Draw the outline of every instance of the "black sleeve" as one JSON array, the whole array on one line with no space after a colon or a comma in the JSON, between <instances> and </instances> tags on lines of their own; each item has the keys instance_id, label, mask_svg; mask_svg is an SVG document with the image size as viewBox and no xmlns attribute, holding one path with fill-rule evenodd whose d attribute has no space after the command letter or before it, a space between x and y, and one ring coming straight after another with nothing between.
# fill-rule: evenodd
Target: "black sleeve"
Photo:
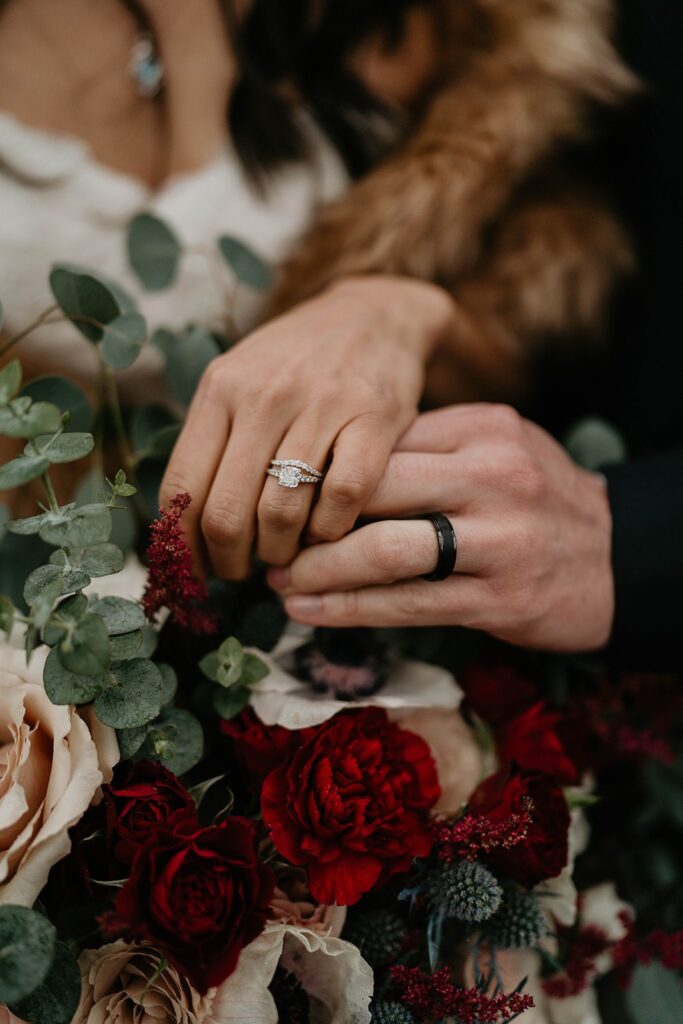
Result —
<instances>
[{"instance_id":1,"label":"black sleeve","mask_svg":"<svg viewBox=\"0 0 683 1024\"><path fill-rule=\"evenodd\" d=\"M683 450L665 455L605 468L613 519L613 563L616 602L615 619L610 648L613 661L623 668L662 671L683 669Z\"/></svg>"}]
</instances>

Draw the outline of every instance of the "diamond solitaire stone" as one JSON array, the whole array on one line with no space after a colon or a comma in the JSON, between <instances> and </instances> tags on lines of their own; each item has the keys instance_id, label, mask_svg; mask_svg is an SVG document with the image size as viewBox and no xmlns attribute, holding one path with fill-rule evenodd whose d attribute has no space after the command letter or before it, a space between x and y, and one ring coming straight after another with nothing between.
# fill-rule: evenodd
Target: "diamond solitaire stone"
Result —
<instances>
[{"instance_id":1,"label":"diamond solitaire stone","mask_svg":"<svg viewBox=\"0 0 683 1024\"><path fill-rule=\"evenodd\" d=\"M300 469L296 466L288 465L280 468L278 482L280 486L292 488L296 488L301 481L302 474Z\"/></svg>"}]
</instances>

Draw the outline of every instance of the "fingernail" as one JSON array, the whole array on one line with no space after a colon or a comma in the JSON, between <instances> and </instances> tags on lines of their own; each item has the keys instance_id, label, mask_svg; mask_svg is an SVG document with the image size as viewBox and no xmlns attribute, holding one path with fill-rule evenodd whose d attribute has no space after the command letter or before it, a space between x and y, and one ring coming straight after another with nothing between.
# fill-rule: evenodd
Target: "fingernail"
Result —
<instances>
[{"instance_id":1,"label":"fingernail","mask_svg":"<svg viewBox=\"0 0 683 1024\"><path fill-rule=\"evenodd\" d=\"M321 613L323 606L323 602L321 597L316 595L295 595L286 599L285 606L287 611L294 617L300 616L305 617L311 617Z\"/></svg>"},{"instance_id":2,"label":"fingernail","mask_svg":"<svg viewBox=\"0 0 683 1024\"><path fill-rule=\"evenodd\" d=\"M267 577L268 583L274 590L286 590L289 586L291 575L290 570L286 568L272 568L268 570Z\"/></svg>"}]
</instances>

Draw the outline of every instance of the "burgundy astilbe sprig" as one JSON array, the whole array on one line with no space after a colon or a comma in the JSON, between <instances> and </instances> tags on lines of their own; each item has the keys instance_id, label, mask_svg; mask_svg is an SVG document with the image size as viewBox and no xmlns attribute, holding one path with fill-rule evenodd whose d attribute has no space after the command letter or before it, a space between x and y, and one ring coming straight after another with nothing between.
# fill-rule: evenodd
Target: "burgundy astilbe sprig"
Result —
<instances>
[{"instance_id":1,"label":"burgundy astilbe sprig","mask_svg":"<svg viewBox=\"0 0 683 1024\"><path fill-rule=\"evenodd\" d=\"M400 999L420 1022L432 1021L452 1017L460 1024L505 1024L535 1005L531 996L517 992L508 995L501 993L490 997L475 988L463 988L453 983L447 966L432 974L416 967L396 966L390 969L393 981L401 991Z\"/></svg>"},{"instance_id":2,"label":"burgundy astilbe sprig","mask_svg":"<svg viewBox=\"0 0 683 1024\"><path fill-rule=\"evenodd\" d=\"M450 863L458 857L472 862L495 848L510 849L526 839L532 818L533 802L528 796L523 800L523 810L518 813L511 813L503 823L491 821L488 817L467 814L454 823L438 823L436 827L437 856L441 859Z\"/></svg>"},{"instance_id":3,"label":"burgundy astilbe sprig","mask_svg":"<svg viewBox=\"0 0 683 1024\"><path fill-rule=\"evenodd\" d=\"M543 989L548 996L559 999L569 998L580 994L592 984L598 974L597 965L598 958L610 949L611 943L606 933L598 926L590 925L581 929L571 946L568 957L562 972L546 980L543 984Z\"/></svg>"},{"instance_id":4,"label":"burgundy astilbe sprig","mask_svg":"<svg viewBox=\"0 0 683 1024\"><path fill-rule=\"evenodd\" d=\"M165 607L179 626L196 633L208 634L217 631L216 618L204 607L209 597L207 586L193 575L192 557L184 535L181 523L182 515L191 503L191 496L186 493L175 495L169 506L162 509L150 528L151 539L147 550L148 576L143 599L143 606L148 619L153 620L160 610Z\"/></svg>"}]
</instances>

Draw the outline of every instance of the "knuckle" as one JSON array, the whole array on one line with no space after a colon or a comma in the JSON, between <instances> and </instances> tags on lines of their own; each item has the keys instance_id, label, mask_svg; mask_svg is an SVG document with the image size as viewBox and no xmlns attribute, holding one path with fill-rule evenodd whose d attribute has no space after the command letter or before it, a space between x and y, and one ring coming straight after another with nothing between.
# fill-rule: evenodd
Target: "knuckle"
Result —
<instances>
[{"instance_id":1,"label":"knuckle","mask_svg":"<svg viewBox=\"0 0 683 1024\"><path fill-rule=\"evenodd\" d=\"M387 525L369 534L366 557L369 564L380 576L384 581L389 582L404 578L407 572L407 553L405 541L399 530L387 524Z\"/></svg>"},{"instance_id":2,"label":"knuckle","mask_svg":"<svg viewBox=\"0 0 683 1024\"><path fill-rule=\"evenodd\" d=\"M346 622L354 622L358 619L360 611L360 602L358 593L354 591L348 591L343 594L341 605L341 617Z\"/></svg>"},{"instance_id":3,"label":"knuckle","mask_svg":"<svg viewBox=\"0 0 683 1024\"><path fill-rule=\"evenodd\" d=\"M214 500L207 504L201 519L202 534L209 545L223 546L238 542L245 533L245 516L239 512L236 505L227 497L219 501Z\"/></svg>"},{"instance_id":4,"label":"knuckle","mask_svg":"<svg viewBox=\"0 0 683 1024\"><path fill-rule=\"evenodd\" d=\"M258 519L261 526L280 532L288 532L300 528L305 517L305 513L300 507L278 498L265 498L259 503L258 512Z\"/></svg>"},{"instance_id":5,"label":"knuckle","mask_svg":"<svg viewBox=\"0 0 683 1024\"><path fill-rule=\"evenodd\" d=\"M522 418L518 412L511 406L503 404L493 404L488 411L489 420L496 428L498 433L505 438L514 439L520 436L522 429Z\"/></svg>"},{"instance_id":6,"label":"knuckle","mask_svg":"<svg viewBox=\"0 0 683 1024\"><path fill-rule=\"evenodd\" d=\"M184 472L180 469L169 467L165 474L160 488L159 497L160 508L166 506L173 498L179 494L187 493L190 489L189 482Z\"/></svg>"},{"instance_id":7,"label":"knuckle","mask_svg":"<svg viewBox=\"0 0 683 1024\"><path fill-rule=\"evenodd\" d=\"M533 501L537 500L543 496L544 490L544 477L539 463L524 447L516 447L507 460L507 477L512 488L520 497Z\"/></svg>"},{"instance_id":8,"label":"knuckle","mask_svg":"<svg viewBox=\"0 0 683 1024\"><path fill-rule=\"evenodd\" d=\"M372 481L366 469L359 467L346 467L343 472L336 474L331 474L328 482L327 495L336 507L351 508L360 506L372 491Z\"/></svg>"}]
</instances>

